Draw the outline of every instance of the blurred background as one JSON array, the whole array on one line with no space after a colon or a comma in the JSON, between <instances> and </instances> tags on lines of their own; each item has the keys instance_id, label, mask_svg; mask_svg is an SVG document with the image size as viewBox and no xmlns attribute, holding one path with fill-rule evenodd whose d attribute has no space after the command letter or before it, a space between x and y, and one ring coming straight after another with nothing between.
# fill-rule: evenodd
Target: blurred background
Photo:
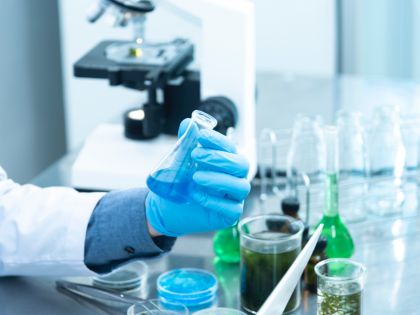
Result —
<instances>
[{"instance_id":1,"label":"blurred background","mask_svg":"<svg viewBox=\"0 0 420 315\"><path fill-rule=\"evenodd\" d=\"M65 153L78 148L86 137L98 123L118 117L123 110L139 102L141 97L138 93L122 88L110 88L105 80L73 79L72 64L102 39L131 38L130 29L114 29L105 23L90 25L85 18L89 0L3 0L0 15L0 35L2 39L0 63L1 67L0 88L0 163L16 181L25 182L29 180ZM257 14L257 72L266 74L262 80L270 81L270 75L281 75L283 81L287 82L299 79L309 83L302 90L296 91L296 97L305 97L306 104L313 101L312 113L323 113L333 109L337 101L335 92L340 86L330 86L331 78L342 77L346 84L358 90L359 79L386 82L381 86L387 90L387 82L392 82L392 86L406 85L415 86L420 82L420 2L415 0L398 1L388 0L316 0L312 1L254 0ZM182 20L165 10L159 8L149 17L147 32L149 37L158 40L181 36L191 38L197 42L199 51L200 33L193 21ZM420 93L417 87L409 97L398 92L386 94L392 100L407 100L408 111L420 110ZM275 127L291 127L285 125L296 113L289 114L292 103L281 98L282 90L279 85L277 97L273 99L274 106L283 107L285 113ZM312 78L326 82L329 102L313 100L310 83ZM350 100L344 106L364 106L361 98L354 95L353 88L347 89L341 93L348 93ZM382 102L373 94L362 99L367 102ZM276 83L272 83L272 89L276 90Z\"/></svg>"}]
</instances>

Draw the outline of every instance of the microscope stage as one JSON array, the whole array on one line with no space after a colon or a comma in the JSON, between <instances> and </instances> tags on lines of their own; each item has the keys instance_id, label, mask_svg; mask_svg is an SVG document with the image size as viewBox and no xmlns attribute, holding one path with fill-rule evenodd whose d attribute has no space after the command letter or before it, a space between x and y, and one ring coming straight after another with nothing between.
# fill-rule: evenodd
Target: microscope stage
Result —
<instances>
[{"instance_id":1,"label":"microscope stage","mask_svg":"<svg viewBox=\"0 0 420 315\"><path fill-rule=\"evenodd\" d=\"M160 87L164 86L169 80L174 79L181 75L189 64L193 61L194 49L193 45L190 41L183 39L176 39L170 42L153 44L149 43L139 44L133 41L104 41L100 43L74 64L74 73L76 77L95 78L109 79L111 85L123 85L127 87L139 90L144 90L151 84Z\"/></svg>"}]
</instances>

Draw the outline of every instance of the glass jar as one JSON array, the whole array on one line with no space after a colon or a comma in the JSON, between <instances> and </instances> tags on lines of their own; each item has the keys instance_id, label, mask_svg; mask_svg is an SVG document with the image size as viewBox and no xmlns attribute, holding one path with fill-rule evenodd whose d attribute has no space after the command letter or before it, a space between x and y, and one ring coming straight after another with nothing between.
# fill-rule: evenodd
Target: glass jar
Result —
<instances>
[{"instance_id":1,"label":"glass jar","mask_svg":"<svg viewBox=\"0 0 420 315\"><path fill-rule=\"evenodd\" d=\"M319 220L322 214L323 196L323 187L325 175L325 144L321 119L318 117L298 116L294 124L291 143L287 156L287 180L288 190L300 200L306 209L301 212L312 218L307 217L303 219L311 224Z\"/></svg>"},{"instance_id":2,"label":"glass jar","mask_svg":"<svg viewBox=\"0 0 420 315\"><path fill-rule=\"evenodd\" d=\"M315 267L315 271L317 275L317 315L334 315L339 314L354 315L358 315L362 314L362 294L365 282L366 272L366 268L361 264L348 259L328 259L318 263Z\"/></svg>"},{"instance_id":3,"label":"glass jar","mask_svg":"<svg viewBox=\"0 0 420 315\"><path fill-rule=\"evenodd\" d=\"M401 132L399 108L397 106L385 105L375 109L372 125L369 135L369 175L368 194L366 200L366 205L369 211L377 215L383 216L400 212L404 199L404 194L402 190L403 176L406 159L406 150L404 146Z\"/></svg>"},{"instance_id":4,"label":"glass jar","mask_svg":"<svg viewBox=\"0 0 420 315\"><path fill-rule=\"evenodd\" d=\"M242 308L249 313L256 314L259 309L282 278L296 258L299 254L301 249L302 233L304 228L303 223L290 217L276 214L263 215L245 218L239 224L239 229L241 237L241 265L240 269L241 281L240 287L241 301ZM299 284L293 293L285 310L285 314L294 311L299 307L301 298Z\"/></svg>"},{"instance_id":5,"label":"glass jar","mask_svg":"<svg viewBox=\"0 0 420 315\"><path fill-rule=\"evenodd\" d=\"M345 222L357 222L366 219L366 212L364 206L364 202L367 190L366 144L366 140L365 133L362 121L362 115L358 112L345 111L343 110L338 112L337 117L337 123L339 138L339 173L340 177L339 190L339 207L341 216Z\"/></svg>"}]
</instances>

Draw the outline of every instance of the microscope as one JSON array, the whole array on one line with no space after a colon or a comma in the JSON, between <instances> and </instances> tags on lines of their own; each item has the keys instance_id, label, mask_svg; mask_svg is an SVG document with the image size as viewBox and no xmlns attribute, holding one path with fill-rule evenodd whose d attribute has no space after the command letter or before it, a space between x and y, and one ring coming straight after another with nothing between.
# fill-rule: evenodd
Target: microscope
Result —
<instances>
[{"instance_id":1,"label":"microscope","mask_svg":"<svg viewBox=\"0 0 420 315\"><path fill-rule=\"evenodd\" d=\"M72 168L71 180L73 187L90 190L107 190L142 186L152 168L175 143L179 124L185 118L190 117L192 110L199 109L215 117L218 123L215 129L225 135L229 129L234 130L233 137L242 153L249 158L251 166L251 177L256 172L255 118L255 33L254 8L250 0L162 0L158 1L140 0L97 0L88 13L88 19L92 24L104 16L110 17L114 26L132 28L132 41L106 40L99 43L74 64L74 76L82 78L106 79L111 86L121 86L144 93L147 101L124 113L122 126L100 126L87 139ZM155 11L157 5L201 20L202 52L199 71L190 67L194 59L194 43L185 38L178 38L165 42L151 42L146 36L147 17Z\"/></svg>"}]
</instances>

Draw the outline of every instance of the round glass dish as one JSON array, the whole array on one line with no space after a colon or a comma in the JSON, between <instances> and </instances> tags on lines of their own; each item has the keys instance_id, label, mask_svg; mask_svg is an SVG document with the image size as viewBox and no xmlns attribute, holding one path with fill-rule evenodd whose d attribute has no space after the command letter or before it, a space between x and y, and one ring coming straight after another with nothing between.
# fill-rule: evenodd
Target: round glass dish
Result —
<instances>
[{"instance_id":1,"label":"round glass dish","mask_svg":"<svg viewBox=\"0 0 420 315\"><path fill-rule=\"evenodd\" d=\"M147 301L135 304L129 307L127 311L127 315L188 315L189 313L188 309L184 305L177 303L169 303L164 305L158 300L147 300Z\"/></svg>"},{"instance_id":2,"label":"round glass dish","mask_svg":"<svg viewBox=\"0 0 420 315\"><path fill-rule=\"evenodd\" d=\"M176 269L163 274L157 279L157 286L159 294L159 297L162 303L180 303L186 306L191 310L198 310L212 306L215 300L218 287L218 283L216 277L211 273L205 270L189 268L182 269Z\"/></svg>"},{"instance_id":3,"label":"round glass dish","mask_svg":"<svg viewBox=\"0 0 420 315\"><path fill-rule=\"evenodd\" d=\"M146 284L146 282L149 270L147 264L141 261L136 261L125 265L115 270L110 273L93 278L93 285L98 287L116 290L121 291L127 291L134 290Z\"/></svg>"},{"instance_id":4,"label":"round glass dish","mask_svg":"<svg viewBox=\"0 0 420 315\"><path fill-rule=\"evenodd\" d=\"M245 315L247 314L243 312L238 310L227 308L209 308L211 309L207 309L199 311L194 313L194 315Z\"/></svg>"}]
</instances>

